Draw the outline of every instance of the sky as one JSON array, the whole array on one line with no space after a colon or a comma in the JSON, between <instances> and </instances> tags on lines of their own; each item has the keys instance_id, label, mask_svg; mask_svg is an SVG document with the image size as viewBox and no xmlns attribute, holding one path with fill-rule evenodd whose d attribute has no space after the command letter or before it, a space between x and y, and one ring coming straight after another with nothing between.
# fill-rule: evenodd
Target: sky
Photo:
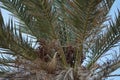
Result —
<instances>
[{"instance_id":1,"label":"sky","mask_svg":"<svg viewBox=\"0 0 120 80\"><path fill-rule=\"evenodd\" d=\"M108 15L114 20L115 20L115 16L114 13L116 12L117 12L118 8L120 9L120 0L115 0L115 1ZM8 17L9 12L8 12L4 10L2 10L2 12L5 22L9 20L8 19L11 17ZM120 76L116 77L112 77L105 80L120 80ZM111 74L120 74L120 69L117 70ZM117 49L117 48L116 47L116 49ZM116 14L117 14L117 13L116 13Z\"/></svg>"},{"instance_id":2,"label":"sky","mask_svg":"<svg viewBox=\"0 0 120 80\"><path fill-rule=\"evenodd\" d=\"M114 13L117 12L118 8L120 8L120 0L115 0L115 1L109 13L109 14L112 18L113 20L115 17Z\"/></svg>"}]
</instances>

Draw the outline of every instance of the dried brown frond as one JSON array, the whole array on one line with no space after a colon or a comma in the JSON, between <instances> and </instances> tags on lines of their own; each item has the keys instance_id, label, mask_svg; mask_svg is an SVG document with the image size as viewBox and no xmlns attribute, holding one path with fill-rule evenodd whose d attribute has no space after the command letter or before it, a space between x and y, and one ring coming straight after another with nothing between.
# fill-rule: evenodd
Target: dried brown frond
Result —
<instances>
[{"instance_id":1,"label":"dried brown frond","mask_svg":"<svg viewBox=\"0 0 120 80\"><path fill-rule=\"evenodd\" d=\"M65 52L67 63L70 64L71 68L72 67L74 66L75 58L75 48L72 46L67 46Z\"/></svg>"},{"instance_id":2,"label":"dried brown frond","mask_svg":"<svg viewBox=\"0 0 120 80\"><path fill-rule=\"evenodd\" d=\"M57 60L56 55L57 57L57 52L56 52L53 57L51 61L49 62L48 63L47 69L48 73L54 73L56 69L57 65Z\"/></svg>"},{"instance_id":3,"label":"dried brown frond","mask_svg":"<svg viewBox=\"0 0 120 80\"><path fill-rule=\"evenodd\" d=\"M42 60L46 62L48 62L49 61L50 51L49 47L45 39L41 39L38 41L39 45L39 46L37 50L37 56Z\"/></svg>"}]
</instances>

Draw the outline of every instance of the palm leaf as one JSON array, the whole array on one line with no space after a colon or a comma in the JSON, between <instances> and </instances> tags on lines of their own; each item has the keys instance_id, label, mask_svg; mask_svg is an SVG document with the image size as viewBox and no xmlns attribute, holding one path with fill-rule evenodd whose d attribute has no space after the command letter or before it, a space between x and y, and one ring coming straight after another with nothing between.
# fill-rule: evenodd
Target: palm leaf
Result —
<instances>
[{"instance_id":1,"label":"palm leaf","mask_svg":"<svg viewBox=\"0 0 120 80\"><path fill-rule=\"evenodd\" d=\"M110 27L107 28L107 32L100 35L102 36L98 37L97 36L96 42L93 46L93 48L91 48L93 54L93 58L92 56L91 60L92 58L91 63L89 63L89 67L92 63L93 65L102 55L113 47L115 47L112 45L114 45L118 42L120 37L119 32L120 32L119 29L120 22L119 21L120 17L118 17L120 16L116 17L116 23L113 23L113 21L109 22L110 26Z\"/></svg>"},{"instance_id":2,"label":"palm leaf","mask_svg":"<svg viewBox=\"0 0 120 80\"><path fill-rule=\"evenodd\" d=\"M15 27L13 22L10 20L8 24L9 25L4 25L4 22L2 22L3 20L2 19L2 15L0 15L1 16L1 20L2 20L0 23L3 24L0 29L1 32L0 37L0 44L2 48L4 48L9 49L15 53L15 54L24 56L24 57L28 55L29 55L29 58L32 54L35 55L34 52L35 54L34 48L33 50L32 46L29 45L33 43L31 43L30 44L28 40L24 40L23 36L22 38L22 34L19 30L18 32L16 29L13 28ZM29 51L30 50L32 51Z\"/></svg>"},{"instance_id":3,"label":"palm leaf","mask_svg":"<svg viewBox=\"0 0 120 80\"><path fill-rule=\"evenodd\" d=\"M120 66L119 56L117 57L115 58L117 59L107 61L107 62L102 65L101 66L98 71L96 69L96 73L93 73L94 76L90 78L94 79L93 80L98 77L100 78L98 79L103 79L104 77L104 79L108 77L111 73L118 69Z\"/></svg>"},{"instance_id":4,"label":"palm leaf","mask_svg":"<svg viewBox=\"0 0 120 80\"><path fill-rule=\"evenodd\" d=\"M40 36L45 37L45 36L49 37L52 36L52 37L54 36L55 38L55 34L54 30L55 26L54 26L50 23L55 23L51 21L55 18L54 17L52 13L51 6L52 8L51 4L53 3L51 3L47 0L38 0L34 1L34 0L29 1L25 0L2 0L0 1L4 4L2 5L1 6L1 7L13 13L14 14L13 16L17 17L17 18L21 20L19 21L18 22L19 26L23 28L24 29L22 30L27 29L27 33L31 33L30 34L37 37L38 38L42 37ZM48 36L46 35L50 35ZM38 4L39 3L41 4Z\"/></svg>"}]
</instances>

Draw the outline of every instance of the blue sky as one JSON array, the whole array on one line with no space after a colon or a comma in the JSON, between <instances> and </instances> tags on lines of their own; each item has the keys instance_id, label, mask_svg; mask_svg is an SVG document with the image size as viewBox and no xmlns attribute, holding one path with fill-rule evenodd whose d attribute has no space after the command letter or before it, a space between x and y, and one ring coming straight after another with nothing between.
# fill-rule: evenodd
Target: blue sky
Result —
<instances>
[{"instance_id":1,"label":"blue sky","mask_svg":"<svg viewBox=\"0 0 120 80\"><path fill-rule=\"evenodd\" d=\"M115 16L114 13L117 12L117 8L119 8L120 10L120 0L115 0L115 2L112 7L109 13L109 14L113 20L114 18L115 20ZM7 22L9 18L8 15L10 13L4 10L2 10L2 13L4 17L5 22L6 20ZM105 80L120 80L120 76L118 77L112 77ZM120 74L120 69L119 69L114 72L112 73L115 74ZM117 49L117 48L116 47L116 49Z\"/></svg>"},{"instance_id":2,"label":"blue sky","mask_svg":"<svg viewBox=\"0 0 120 80\"><path fill-rule=\"evenodd\" d=\"M115 0L115 1L111 9L109 14L112 18L113 20L115 16L114 13L117 12L118 8L120 9L120 0Z\"/></svg>"}]
</instances>

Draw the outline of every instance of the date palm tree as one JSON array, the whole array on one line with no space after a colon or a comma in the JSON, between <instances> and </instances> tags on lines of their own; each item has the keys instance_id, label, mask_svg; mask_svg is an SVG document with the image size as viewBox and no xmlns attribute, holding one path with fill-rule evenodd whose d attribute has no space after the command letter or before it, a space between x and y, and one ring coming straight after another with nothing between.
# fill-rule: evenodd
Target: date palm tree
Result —
<instances>
[{"instance_id":1,"label":"date palm tree","mask_svg":"<svg viewBox=\"0 0 120 80\"><path fill-rule=\"evenodd\" d=\"M0 76L5 79L12 80L102 80L114 75L110 74L120 67L120 55L117 54L117 52L111 53L110 50L117 46L118 47L119 40L120 36L120 17L119 15L115 17L115 21L114 22L108 14L115 0L0 0L0 5L1 9L4 9L10 12L10 16L14 18L10 18L8 22L5 22L1 11L0 14L0 55L1 53L0 62ZM104 58L110 55L114 56L110 59L111 58ZM119 9L118 10L118 14L120 14ZM109 51L109 55L108 54Z\"/></svg>"}]
</instances>

